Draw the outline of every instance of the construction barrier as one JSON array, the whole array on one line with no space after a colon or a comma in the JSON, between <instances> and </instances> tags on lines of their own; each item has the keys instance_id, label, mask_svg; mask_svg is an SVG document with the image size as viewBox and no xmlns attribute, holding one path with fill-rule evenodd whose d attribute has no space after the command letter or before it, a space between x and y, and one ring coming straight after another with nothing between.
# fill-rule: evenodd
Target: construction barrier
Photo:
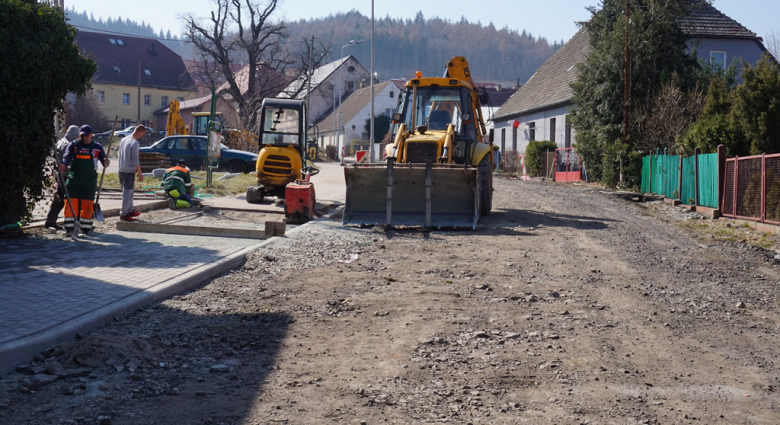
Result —
<instances>
[{"instance_id":1,"label":"construction barrier","mask_svg":"<svg viewBox=\"0 0 780 425\"><path fill-rule=\"evenodd\" d=\"M581 181L581 159L579 154L574 152L574 148L564 148L560 149L556 149L555 172L554 182L577 182Z\"/></svg>"}]
</instances>

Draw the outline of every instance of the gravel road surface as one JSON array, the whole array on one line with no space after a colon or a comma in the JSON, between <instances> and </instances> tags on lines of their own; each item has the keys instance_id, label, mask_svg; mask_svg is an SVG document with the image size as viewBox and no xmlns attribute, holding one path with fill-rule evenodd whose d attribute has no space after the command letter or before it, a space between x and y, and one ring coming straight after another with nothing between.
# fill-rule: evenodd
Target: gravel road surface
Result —
<instances>
[{"instance_id":1,"label":"gravel road surface","mask_svg":"<svg viewBox=\"0 0 780 425\"><path fill-rule=\"evenodd\" d=\"M702 236L656 208L606 196L589 187L497 179L493 214L482 219L476 231L433 231L342 228L337 221L321 221L250 255L243 266L193 291L150 306L40 355L35 362L0 378L0 424L435 424L780 424L778 337L780 288L775 252L736 242L725 242Z\"/></svg>"}]
</instances>

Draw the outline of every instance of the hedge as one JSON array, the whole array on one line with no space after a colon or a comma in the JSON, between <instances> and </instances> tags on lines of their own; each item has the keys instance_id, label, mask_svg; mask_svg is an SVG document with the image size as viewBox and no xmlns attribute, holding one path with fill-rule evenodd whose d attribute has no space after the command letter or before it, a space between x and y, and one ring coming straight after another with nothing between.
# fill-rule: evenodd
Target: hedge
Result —
<instances>
[{"instance_id":1,"label":"hedge","mask_svg":"<svg viewBox=\"0 0 780 425\"><path fill-rule=\"evenodd\" d=\"M541 154L547 150L554 151L558 148L555 142L547 141L531 141L526 149L524 158L527 172L529 176L540 176L540 164Z\"/></svg>"}]
</instances>

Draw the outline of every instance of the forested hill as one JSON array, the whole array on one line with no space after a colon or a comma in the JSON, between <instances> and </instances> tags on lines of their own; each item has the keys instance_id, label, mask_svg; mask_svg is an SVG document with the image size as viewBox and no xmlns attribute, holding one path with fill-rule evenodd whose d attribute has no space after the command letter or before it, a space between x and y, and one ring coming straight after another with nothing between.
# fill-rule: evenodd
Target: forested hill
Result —
<instances>
[{"instance_id":1,"label":"forested hill","mask_svg":"<svg viewBox=\"0 0 780 425\"><path fill-rule=\"evenodd\" d=\"M375 70L382 81L391 78L412 78L416 71L422 71L424 76L442 76L445 62L454 56L465 56L469 62L473 78L480 82L495 82L513 86L519 80L524 84L542 63L548 59L564 42L548 42L544 37L537 37L523 30L497 29L492 24L470 23L465 17L456 22L435 17L426 19L420 11L414 19L380 18L375 21ZM341 54L341 47L351 40L365 40L364 44L350 46L344 50L344 55L353 54L368 70L370 65L370 18L355 11L315 19L287 22L291 40L309 39L313 34L319 41L332 46L330 61L338 59ZM190 59L192 55L190 44L178 41L183 39L181 35L159 32L146 23L120 18L96 19L86 12L78 12L73 8L67 10L69 22L80 30L117 33L156 38L186 59Z\"/></svg>"},{"instance_id":2,"label":"forested hill","mask_svg":"<svg viewBox=\"0 0 780 425\"><path fill-rule=\"evenodd\" d=\"M181 38L169 30L164 34L161 29L158 33L148 24L142 21L141 23L128 19L124 19L120 16L116 18L96 19L91 13L89 14L85 11L77 12L75 8L66 9L68 23L74 26L80 31L103 32L125 34L143 37L148 37L162 39L161 42L182 56L190 56L189 49L185 44L172 40L178 40Z\"/></svg>"},{"instance_id":3,"label":"forested hill","mask_svg":"<svg viewBox=\"0 0 780 425\"><path fill-rule=\"evenodd\" d=\"M542 63L548 59L563 43L559 42L548 42L545 38L533 36L525 31L495 28L492 24L470 23L464 18L457 22L434 17L427 19L419 11L414 19L378 18L375 22L375 69L380 79L395 78L411 78L418 69L425 76L443 76L445 62L454 56L465 56L469 62L472 75L475 80L514 84L518 79L524 84ZM310 38L312 34L325 43L332 45L332 59L340 58L342 46L353 40L365 40L364 44L351 46L344 49L344 55L352 54L368 69L370 65L370 18L355 11L321 18L289 22L288 26L292 39Z\"/></svg>"}]
</instances>

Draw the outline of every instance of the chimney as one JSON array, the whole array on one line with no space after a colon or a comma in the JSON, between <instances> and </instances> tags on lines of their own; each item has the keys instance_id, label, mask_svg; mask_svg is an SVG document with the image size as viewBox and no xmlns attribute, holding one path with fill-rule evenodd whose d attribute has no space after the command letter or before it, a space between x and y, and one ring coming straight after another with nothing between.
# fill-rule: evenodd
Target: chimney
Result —
<instances>
[{"instance_id":1,"label":"chimney","mask_svg":"<svg viewBox=\"0 0 780 425\"><path fill-rule=\"evenodd\" d=\"M148 50L151 55L155 55L156 54L155 45L154 43L150 44L150 45Z\"/></svg>"},{"instance_id":2,"label":"chimney","mask_svg":"<svg viewBox=\"0 0 780 425\"><path fill-rule=\"evenodd\" d=\"M497 91L499 91L500 93L501 89L501 85L499 84L497 84Z\"/></svg>"}]
</instances>

